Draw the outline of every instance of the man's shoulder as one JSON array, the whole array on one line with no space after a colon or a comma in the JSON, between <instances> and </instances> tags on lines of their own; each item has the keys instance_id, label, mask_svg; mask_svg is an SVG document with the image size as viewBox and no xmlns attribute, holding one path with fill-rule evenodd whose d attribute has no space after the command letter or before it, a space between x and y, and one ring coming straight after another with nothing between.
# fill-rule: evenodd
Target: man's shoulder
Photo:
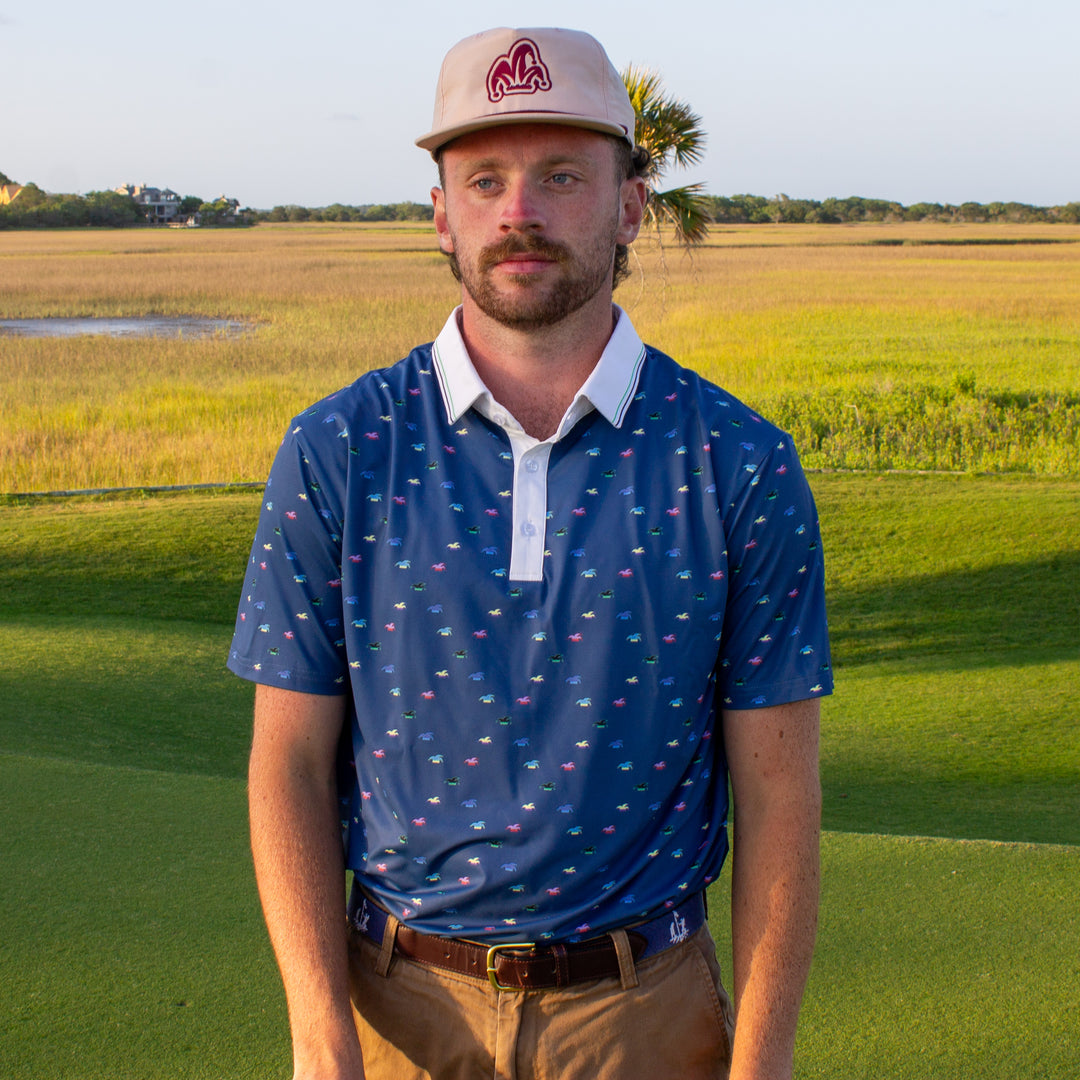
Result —
<instances>
[{"instance_id":1,"label":"man's shoulder","mask_svg":"<svg viewBox=\"0 0 1080 1080\"><path fill-rule=\"evenodd\" d=\"M714 439L727 435L740 442L740 433L756 433L760 440L782 439L786 433L739 398L699 372L684 366L667 354L653 346L646 345L647 362L643 369L636 400L652 413L663 403L676 408L686 421L696 416Z\"/></svg>"},{"instance_id":2,"label":"man's shoulder","mask_svg":"<svg viewBox=\"0 0 1080 1080\"><path fill-rule=\"evenodd\" d=\"M423 393L426 388L437 392L437 383L432 368L432 342L413 348L408 355L389 367L374 368L364 373L351 383L316 401L293 418L293 427L309 434L328 428L340 431L351 423L393 414L412 396Z\"/></svg>"}]
</instances>

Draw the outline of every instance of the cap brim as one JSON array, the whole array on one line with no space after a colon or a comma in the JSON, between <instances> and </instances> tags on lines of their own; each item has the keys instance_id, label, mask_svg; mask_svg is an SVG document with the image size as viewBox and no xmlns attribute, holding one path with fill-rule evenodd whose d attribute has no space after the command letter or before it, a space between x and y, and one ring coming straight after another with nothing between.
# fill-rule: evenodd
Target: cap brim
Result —
<instances>
[{"instance_id":1,"label":"cap brim","mask_svg":"<svg viewBox=\"0 0 1080 1080\"><path fill-rule=\"evenodd\" d=\"M526 123L546 123L587 129L622 138L633 148L633 138L622 125L607 122L600 119L550 111L535 111L492 114L488 116L475 118L466 123L451 127L432 131L414 141L417 146L433 153L453 140L467 134L492 127Z\"/></svg>"}]
</instances>

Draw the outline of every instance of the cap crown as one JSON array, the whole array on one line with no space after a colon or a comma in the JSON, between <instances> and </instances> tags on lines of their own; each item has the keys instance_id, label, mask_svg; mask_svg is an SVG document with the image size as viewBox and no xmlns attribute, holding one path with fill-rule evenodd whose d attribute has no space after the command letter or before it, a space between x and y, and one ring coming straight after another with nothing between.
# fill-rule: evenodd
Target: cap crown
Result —
<instances>
[{"instance_id":1,"label":"cap crown","mask_svg":"<svg viewBox=\"0 0 1080 1080\"><path fill-rule=\"evenodd\" d=\"M497 28L466 38L451 49L444 60L438 80L432 130L415 141L417 145L432 152L453 139L470 132L501 124L535 122L564 124L600 131L634 142L635 114L622 80L597 40L584 32L556 28Z\"/></svg>"}]
</instances>

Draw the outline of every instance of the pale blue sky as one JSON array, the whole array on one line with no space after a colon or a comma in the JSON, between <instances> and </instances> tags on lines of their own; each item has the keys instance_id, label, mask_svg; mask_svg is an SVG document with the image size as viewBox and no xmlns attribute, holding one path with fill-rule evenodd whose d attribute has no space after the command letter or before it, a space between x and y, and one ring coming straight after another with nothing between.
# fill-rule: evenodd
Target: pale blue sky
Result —
<instances>
[{"instance_id":1,"label":"pale blue sky","mask_svg":"<svg viewBox=\"0 0 1080 1080\"><path fill-rule=\"evenodd\" d=\"M617 67L632 62L660 70L668 87L700 112L710 137L703 166L679 178L703 181L711 194L749 193L814 198L859 194L910 203L1010 200L1046 205L1080 200L1080 0L917 0L887 5L868 0L617 2L548 0L547 4L455 2L331 0L300 5L280 0L183 0L179 4L103 5L71 0L0 1L0 65L5 93L0 119L0 168L18 182L34 181L49 191L86 191L140 181L210 198L224 192L254 207L426 200L435 169L411 140L428 129L439 62L454 40L492 25L562 25L587 30L602 40Z\"/></svg>"}]
</instances>

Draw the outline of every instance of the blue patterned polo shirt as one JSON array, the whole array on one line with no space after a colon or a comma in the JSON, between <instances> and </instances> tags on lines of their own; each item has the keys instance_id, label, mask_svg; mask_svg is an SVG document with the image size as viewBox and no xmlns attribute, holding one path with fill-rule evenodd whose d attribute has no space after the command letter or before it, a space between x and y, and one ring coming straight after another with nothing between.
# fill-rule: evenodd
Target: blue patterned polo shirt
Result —
<instances>
[{"instance_id":1,"label":"blue patterned polo shirt","mask_svg":"<svg viewBox=\"0 0 1080 1080\"><path fill-rule=\"evenodd\" d=\"M731 396L643 343L621 311L609 345L552 439L535 441L492 399L470 363L454 314L435 342L314 405L292 423L270 473L228 664L242 677L307 693L348 695L352 740L342 792L347 864L386 909L423 931L490 941L573 940L658 914L712 882L726 857L727 776L718 711L745 710L831 692L819 527L812 499L790 439Z\"/></svg>"}]
</instances>

